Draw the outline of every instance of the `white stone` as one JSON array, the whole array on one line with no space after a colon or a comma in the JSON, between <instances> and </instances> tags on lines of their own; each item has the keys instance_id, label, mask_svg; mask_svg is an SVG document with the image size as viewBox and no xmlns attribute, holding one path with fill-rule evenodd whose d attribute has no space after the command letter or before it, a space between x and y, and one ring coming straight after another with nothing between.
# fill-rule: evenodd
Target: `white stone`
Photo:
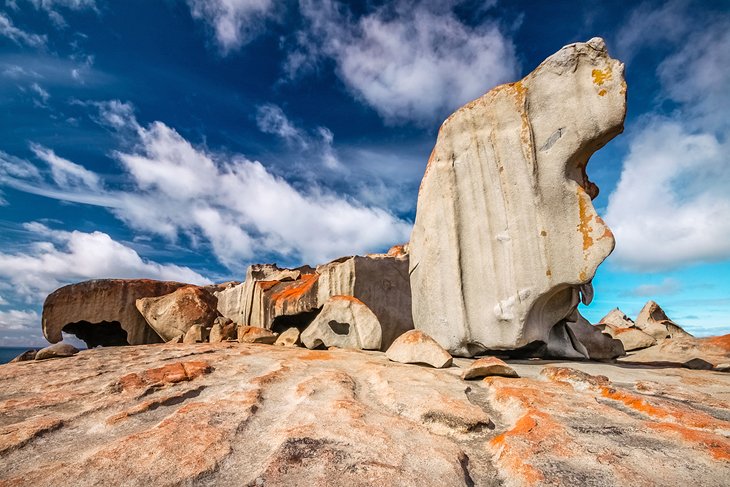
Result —
<instances>
[{"instance_id":1,"label":"white stone","mask_svg":"<svg viewBox=\"0 0 730 487\"><path fill-rule=\"evenodd\" d=\"M318 346L376 350L381 348L382 334L381 325L377 317L363 302L351 296L332 296L324 305L322 310L308 327L301 333L301 340L305 347L312 349Z\"/></svg>"}]
</instances>

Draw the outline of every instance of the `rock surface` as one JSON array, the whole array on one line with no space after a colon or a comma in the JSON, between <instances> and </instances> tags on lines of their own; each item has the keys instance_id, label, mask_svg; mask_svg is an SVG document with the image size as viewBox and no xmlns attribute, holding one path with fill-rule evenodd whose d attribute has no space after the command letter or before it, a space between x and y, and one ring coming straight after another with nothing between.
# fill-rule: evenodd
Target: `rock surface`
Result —
<instances>
[{"instance_id":1,"label":"rock surface","mask_svg":"<svg viewBox=\"0 0 730 487\"><path fill-rule=\"evenodd\" d=\"M616 339L620 340L623 344L625 352L647 348L656 344L657 340L650 335L635 327L616 327L607 324L597 325L604 333L609 335Z\"/></svg>"},{"instance_id":2,"label":"rock surface","mask_svg":"<svg viewBox=\"0 0 730 487\"><path fill-rule=\"evenodd\" d=\"M266 329L258 327L248 326L238 326L237 331L237 338L239 343L273 344L276 340L278 335Z\"/></svg>"},{"instance_id":3,"label":"rock surface","mask_svg":"<svg viewBox=\"0 0 730 487\"><path fill-rule=\"evenodd\" d=\"M180 288L169 294L162 296L137 299L135 305L146 321L165 342L181 334L185 335L192 325L200 325L204 327L210 327L218 315L217 306L217 298L211 293L200 287L189 285Z\"/></svg>"},{"instance_id":4,"label":"rock surface","mask_svg":"<svg viewBox=\"0 0 730 487\"><path fill-rule=\"evenodd\" d=\"M435 368L446 368L452 366L452 358L450 354L434 340L424 333L418 330L411 330L400 336L386 351L386 355L389 360L405 364L424 364L429 365Z\"/></svg>"},{"instance_id":5,"label":"rock surface","mask_svg":"<svg viewBox=\"0 0 730 487\"><path fill-rule=\"evenodd\" d=\"M15 357L9 362L11 363L35 360L38 350L34 349L29 349Z\"/></svg>"},{"instance_id":6,"label":"rock surface","mask_svg":"<svg viewBox=\"0 0 730 487\"><path fill-rule=\"evenodd\" d=\"M40 350L36 353L34 359L37 360L42 360L58 358L70 357L80 352L77 348L70 344L61 342L51 345Z\"/></svg>"},{"instance_id":7,"label":"rock surface","mask_svg":"<svg viewBox=\"0 0 730 487\"><path fill-rule=\"evenodd\" d=\"M657 345L630 353L625 357L620 358L620 362L633 363L660 363L679 366L693 359L699 358L715 365L730 362L730 334L726 335L704 338L696 338L689 336L680 336L676 338L660 340Z\"/></svg>"},{"instance_id":8,"label":"rock surface","mask_svg":"<svg viewBox=\"0 0 730 487\"><path fill-rule=\"evenodd\" d=\"M476 360L461 372L461 378L467 380L487 377L490 376L498 376L515 378L519 377L515 370L513 369L503 361L495 357L483 357Z\"/></svg>"},{"instance_id":9,"label":"rock surface","mask_svg":"<svg viewBox=\"0 0 730 487\"><path fill-rule=\"evenodd\" d=\"M325 304L321 311L310 325L301 333L301 340L304 346L311 349L319 346L371 350L377 350L381 348L382 336L381 325L374 313L361 301L351 296L333 296Z\"/></svg>"},{"instance_id":10,"label":"rock surface","mask_svg":"<svg viewBox=\"0 0 730 487\"><path fill-rule=\"evenodd\" d=\"M62 287L50 294L46 299L43 307L42 320L43 333L48 342L55 343L62 340L62 331L76 335L80 339L85 341L90 348L98 346L135 345L163 342L157 333L150 327L136 308L136 300L140 298L161 296L170 293L186 284L174 282L147 280L102 279L87 281Z\"/></svg>"},{"instance_id":11,"label":"rock surface","mask_svg":"<svg viewBox=\"0 0 730 487\"><path fill-rule=\"evenodd\" d=\"M300 333L298 329L294 327L292 327L281 333L274 344L278 346L292 347L297 345L300 340Z\"/></svg>"},{"instance_id":12,"label":"rock surface","mask_svg":"<svg viewBox=\"0 0 730 487\"><path fill-rule=\"evenodd\" d=\"M614 308L599 321L598 325L608 325L614 328L630 328L635 327L635 322L624 313L618 308Z\"/></svg>"},{"instance_id":13,"label":"rock surface","mask_svg":"<svg viewBox=\"0 0 730 487\"><path fill-rule=\"evenodd\" d=\"M208 486L303 485L494 486L573 485L597 486L678 485L726 486L730 473L729 408L730 374L682 369L536 361L509 361L522 378L491 377L481 381L462 382L459 372L473 360L455 358L457 368L433 369L390 363L382 352L324 351L232 343L187 345L155 345L88 350L66 359L0 365L0 485L25 486L54 485L187 485Z\"/></svg>"},{"instance_id":14,"label":"rock surface","mask_svg":"<svg viewBox=\"0 0 730 487\"><path fill-rule=\"evenodd\" d=\"M648 301L639 314L636 321L636 327L658 340L669 338L688 337L693 337L688 333L678 325L669 319L661 307L655 301Z\"/></svg>"},{"instance_id":15,"label":"rock surface","mask_svg":"<svg viewBox=\"0 0 730 487\"><path fill-rule=\"evenodd\" d=\"M205 343L208 339L209 333L207 329L201 325L196 324L189 326L184 336L182 342L186 344Z\"/></svg>"},{"instance_id":16,"label":"rock surface","mask_svg":"<svg viewBox=\"0 0 730 487\"><path fill-rule=\"evenodd\" d=\"M614 248L614 238L591 204L599 189L586 176L585 168L591 154L622 131L626 108L626 88L623 63L609 57L602 38L565 46L521 81L500 86L456 111L443 123L420 187L415 224L409 245L414 324L455 355L470 356L485 350L507 350L547 341L551 328L576 311L578 291L586 302L592 298L591 280L597 267Z\"/></svg>"}]
</instances>

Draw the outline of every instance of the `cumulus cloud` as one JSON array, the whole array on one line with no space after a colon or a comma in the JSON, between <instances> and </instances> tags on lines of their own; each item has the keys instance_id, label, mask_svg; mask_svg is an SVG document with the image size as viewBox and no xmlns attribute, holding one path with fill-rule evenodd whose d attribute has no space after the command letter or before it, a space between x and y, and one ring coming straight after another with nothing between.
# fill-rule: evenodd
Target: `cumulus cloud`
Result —
<instances>
[{"instance_id":1,"label":"cumulus cloud","mask_svg":"<svg viewBox=\"0 0 730 487\"><path fill-rule=\"evenodd\" d=\"M144 259L132 248L114 240L106 233L55 230L37 222L33 222L23 225L32 237L25 250L21 252L0 252L0 278L3 282L3 294L12 293L18 299L30 304L35 304L42 301L48 293L64 284L95 278L149 278L167 280L174 280L199 284L209 284L209 280L189 268L171 264L162 264Z\"/></svg>"},{"instance_id":2,"label":"cumulus cloud","mask_svg":"<svg viewBox=\"0 0 730 487\"><path fill-rule=\"evenodd\" d=\"M204 21L213 31L215 39L224 55L233 50L239 48L252 40L261 30L267 19L273 15L275 3L271 0L187 0L193 18Z\"/></svg>"},{"instance_id":3,"label":"cumulus cloud","mask_svg":"<svg viewBox=\"0 0 730 487\"><path fill-rule=\"evenodd\" d=\"M630 291L629 295L639 297L646 297L651 298L653 297L677 294L681 289L681 283L676 279L667 277L657 284L644 284L637 287Z\"/></svg>"},{"instance_id":4,"label":"cumulus cloud","mask_svg":"<svg viewBox=\"0 0 730 487\"><path fill-rule=\"evenodd\" d=\"M730 221L727 217L730 207L730 122L726 116L730 106L727 88L730 84L730 15L711 18L695 18L690 10L673 11L676 18L667 21L667 11L661 11L661 23L644 25L643 29L650 37L667 22L684 23L688 30L683 38L677 39L670 54L659 64L657 72L661 85L660 99L670 100L677 107L672 113L655 113L644 117L634 128L618 185L609 197L606 220L616 235L617 245L612 260L620 266L637 270L652 271L665 270L700 262L710 262L730 258ZM646 22L658 17L649 15ZM708 46L700 50L695 46Z\"/></svg>"},{"instance_id":5,"label":"cumulus cloud","mask_svg":"<svg viewBox=\"0 0 730 487\"><path fill-rule=\"evenodd\" d=\"M404 0L377 9L357 19L344 7L330 0L300 0L300 8L306 27L295 36L295 46L289 54L285 67L288 77L294 78L318 65L321 58L330 58L335 62L337 74L355 96L375 109L387 122L396 123L410 121L430 123L503 82L514 79L518 72L514 45L496 22L487 20L475 26L466 25L453 13L454 2L413 2Z\"/></svg>"},{"instance_id":6,"label":"cumulus cloud","mask_svg":"<svg viewBox=\"0 0 730 487\"><path fill-rule=\"evenodd\" d=\"M46 36L39 35L27 32L15 26L10 18L0 12L0 35L4 36L19 45L26 45L34 47L40 47L45 45L46 41Z\"/></svg>"}]
</instances>

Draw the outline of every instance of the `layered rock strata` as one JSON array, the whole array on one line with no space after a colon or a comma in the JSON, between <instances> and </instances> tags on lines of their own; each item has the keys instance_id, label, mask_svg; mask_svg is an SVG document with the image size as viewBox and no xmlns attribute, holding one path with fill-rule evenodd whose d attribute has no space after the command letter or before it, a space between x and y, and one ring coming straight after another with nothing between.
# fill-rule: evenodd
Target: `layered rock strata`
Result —
<instances>
[{"instance_id":1,"label":"layered rock strata","mask_svg":"<svg viewBox=\"0 0 730 487\"><path fill-rule=\"evenodd\" d=\"M587 177L586 166L590 155L622 131L626 108L626 88L623 64L609 56L603 40L595 38L586 43L570 44L546 60L523 80L498 87L454 112L442 125L420 187L415 224L410 243L410 272L415 327L426 332L454 355L471 356L483 351L517 349L538 342L547 343L552 327L568 321L576 312L578 292L586 304L592 297L591 281L596 269L614 248L614 237L590 203L599 190Z\"/></svg>"}]
</instances>

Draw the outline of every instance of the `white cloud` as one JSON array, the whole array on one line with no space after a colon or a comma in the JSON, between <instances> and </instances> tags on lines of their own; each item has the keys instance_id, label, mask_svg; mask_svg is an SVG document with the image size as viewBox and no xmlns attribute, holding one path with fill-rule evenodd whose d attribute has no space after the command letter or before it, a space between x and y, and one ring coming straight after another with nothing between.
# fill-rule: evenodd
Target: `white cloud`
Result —
<instances>
[{"instance_id":1,"label":"white cloud","mask_svg":"<svg viewBox=\"0 0 730 487\"><path fill-rule=\"evenodd\" d=\"M298 144L303 148L307 148L307 143L305 140L305 136L302 131L295 126L287 117L281 108L272 104L265 104L257 107L256 121L258 127L262 132L276 135L289 142Z\"/></svg>"},{"instance_id":2,"label":"white cloud","mask_svg":"<svg viewBox=\"0 0 730 487\"><path fill-rule=\"evenodd\" d=\"M0 310L0 333L5 333L9 331L28 331L32 329L40 329L40 317L38 313L34 311L20 310Z\"/></svg>"},{"instance_id":3,"label":"white cloud","mask_svg":"<svg viewBox=\"0 0 730 487\"><path fill-rule=\"evenodd\" d=\"M187 0L193 18L203 20L213 29L215 38L223 54L227 54L231 50L236 49L249 42L261 31L267 19L273 15L275 4L274 0Z\"/></svg>"},{"instance_id":4,"label":"white cloud","mask_svg":"<svg viewBox=\"0 0 730 487\"><path fill-rule=\"evenodd\" d=\"M63 189L83 188L93 190L100 190L100 179L94 172L90 171L79 165L56 155L55 152L38 144L31 144L31 150L38 158L49 164L51 170L52 178L56 185Z\"/></svg>"},{"instance_id":5,"label":"white cloud","mask_svg":"<svg viewBox=\"0 0 730 487\"><path fill-rule=\"evenodd\" d=\"M727 88L730 84L730 15L710 19L693 16L691 10L673 11L671 20L662 10L662 24L643 26L647 36L654 36L656 29L667 23L684 23L686 30L684 37L676 39L672 52L662 61L657 70L661 84L661 96L677 104L678 109L667 115L654 114L646 117L635 126L618 186L609 197L606 219L616 236L617 244L612 260L621 266L644 271L665 270L700 262L710 262L730 258L730 192L730 124L726 116L730 106ZM650 14L646 22L656 17Z\"/></svg>"},{"instance_id":6,"label":"white cloud","mask_svg":"<svg viewBox=\"0 0 730 487\"><path fill-rule=\"evenodd\" d=\"M210 281L189 268L170 264L162 264L143 259L134 249L115 241L107 234L100 232L61 231L52 229L42 224L35 222L24 225L26 229L33 237L26 250L14 253L0 251L0 279L4 282L5 292L11 291L19 298L28 303L39 303L51 291L67 283L97 278L148 278L166 280L175 280L199 284L206 284Z\"/></svg>"},{"instance_id":7,"label":"white cloud","mask_svg":"<svg viewBox=\"0 0 730 487\"><path fill-rule=\"evenodd\" d=\"M408 121L430 123L484 93L499 83L515 79L518 72L514 46L496 22L487 21L472 27L462 22L452 11L454 2L431 2L419 3L400 1L380 8L355 20L350 12L330 0L300 0L300 10L308 27L296 35L296 47L290 52L285 68L291 78L316 66L323 56L335 60L337 74L354 95L372 107L387 121L393 123Z\"/></svg>"},{"instance_id":8,"label":"white cloud","mask_svg":"<svg viewBox=\"0 0 730 487\"><path fill-rule=\"evenodd\" d=\"M681 283L676 279L667 277L663 279L661 283L657 284L645 284L638 286L628 293L632 296L654 298L652 297L677 294L681 289Z\"/></svg>"},{"instance_id":9,"label":"white cloud","mask_svg":"<svg viewBox=\"0 0 730 487\"><path fill-rule=\"evenodd\" d=\"M38 95L41 99L41 104L44 105L46 104L50 97L50 95L45 89L41 87L38 83L35 82L30 85L31 90Z\"/></svg>"},{"instance_id":10,"label":"white cloud","mask_svg":"<svg viewBox=\"0 0 730 487\"><path fill-rule=\"evenodd\" d=\"M17 44L23 44L34 47L39 47L45 45L46 37L24 31L14 25L11 19L2 13L0 13L0 35L5 36Z\"/></svg>"}]
</instances>

